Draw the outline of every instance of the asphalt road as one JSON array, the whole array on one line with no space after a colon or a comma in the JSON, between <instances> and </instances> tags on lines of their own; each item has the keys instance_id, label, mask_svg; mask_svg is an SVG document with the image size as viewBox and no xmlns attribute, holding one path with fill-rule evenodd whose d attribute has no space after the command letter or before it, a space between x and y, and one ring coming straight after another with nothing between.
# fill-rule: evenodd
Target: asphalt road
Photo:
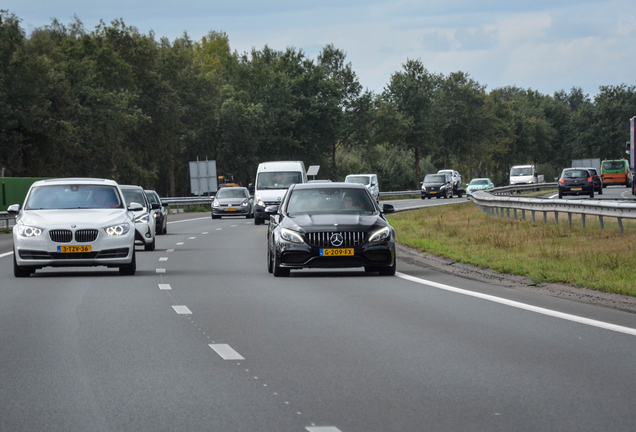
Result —
<instances>
[{"instance_id":1,"label":"asphalt road","mask_svg":"<svg viewBox=\"0 0 636 432\"><path fill-rule=\"evenodd\" d=\"M45 269L26 279L13 279L11 255L0 254L0 431L106 431L300 431L323 432L384 431L636 431L634 384L636 380L636 315L461 279L398 261L398 277L367 276L362 270L292 271L290 278L275 278L266 271L266 226L255 226L250 219L211 220L208 214L189 214L171 218L167 236L159 236L155 252L138 251L138 274L123 278L113 269ZM6 246L6 236L0 236L0 246Z\"/></svg>"}]
</instances>

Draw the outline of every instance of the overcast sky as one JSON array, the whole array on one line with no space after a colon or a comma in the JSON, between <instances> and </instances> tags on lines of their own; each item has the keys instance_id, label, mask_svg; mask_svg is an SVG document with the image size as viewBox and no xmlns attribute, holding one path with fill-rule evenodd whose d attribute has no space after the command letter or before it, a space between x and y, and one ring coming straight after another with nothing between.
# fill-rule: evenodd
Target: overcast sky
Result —
<instances>
[{"instance_id":1,"label":"overcast sky","mask_svg":"<svg viewBox=\"0 0 636 432\"><path fill-rule=\"evenodd\" d=\"M193 40L199 40L211 30L225 32L229 37L231 49L241 53L267 45L279 51L292 46L303 50L313 60L323 47L330 43L345 52L363 87L380 93L395 72L400 70L407 59L420 59L430 72L447 74L454 71L464 71L488 89L514 85L539 91L544 94L580 87L591 96L597 95L600 85L636 84L636 4L625 0L607 1L545 0L415 0L393 1L369 0L325 0L310 2L283 0L218 0L178 2L167 0L114 0L99 2L80 0L3 0L0 7L19 16L26 31L49 24L53 17L66 24L76 15L90 32L102 19L107 22L120 18L143 33L154 31L157 36L173 40L187 32Z\"/></svg>"}]
</instances>

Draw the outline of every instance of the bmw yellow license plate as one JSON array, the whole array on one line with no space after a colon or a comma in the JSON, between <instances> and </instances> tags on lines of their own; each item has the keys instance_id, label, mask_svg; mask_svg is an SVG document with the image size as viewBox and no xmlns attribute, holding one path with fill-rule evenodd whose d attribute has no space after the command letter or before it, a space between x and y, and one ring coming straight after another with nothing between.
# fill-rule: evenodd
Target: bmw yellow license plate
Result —
<instances>
[{"instance_id":1,"label":"bmw yellow license plate","mask_svg":"<svg viewBox=\"0 0 636 432\"><path fill-rule=\"evenodd\" d=\"M572 191L580 191L583 189L581 188L571 188Z\"/></svg>"},{"instance_id":2,"label":"bmw yellow license plate","mask_svg":"<svg viewBox=\"0 0 636 432\"><path fill-rule=\"evenodd\" d=\"M229 208L225 208L225 211L236 211L236 208L228 207Z\"/></svg>"},{"instance_id":3,"label":"bmw yellow license plate","mask_svg":"<svg viewBox=\"0 0 636 432\"><path fill-rule=\"evenodd\" d=\"M320 256L353 256L354 254L354 249L352 248L342 248L340 249L320 249Z\"/></svg>"},{"instance_id":4,"label":"bmw yellow license plate","mask_svg":"<svg viewBox=\"0 0 636 432\"><path fill-rule=\"evenodd\" d=\"M58 246L58 253L80 253L91 252L91 247L90 245L86 245L84 246Z\"/></svg>"}]
</instances>

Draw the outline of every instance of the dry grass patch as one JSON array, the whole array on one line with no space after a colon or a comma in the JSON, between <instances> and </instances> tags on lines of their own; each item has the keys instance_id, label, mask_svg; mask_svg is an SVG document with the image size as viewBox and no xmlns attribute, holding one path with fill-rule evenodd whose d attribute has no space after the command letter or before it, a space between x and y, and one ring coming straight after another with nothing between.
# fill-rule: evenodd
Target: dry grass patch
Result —
<instances>
[{"instance_id":1,"label":"dry grass patch","mask_svg":"<svg viewBox=\"0 0 636 432\"><path fill-rule=\"evenodd\" d=\"M636 258L636 221L623 220L624 232L620 232L616 219L604 218L605 229L601 230L598 218L586 216L586 229L581 228L581 216L573 215L571 228L566 213L559 213L559 223L555 224L554 213L548 215L547 224L543 224L543 213L536 213L536 224L531 222L529 212L526 212L526 221L512 219L513 215L511 210L511 218L491 217L478 210L472 202L459 204L439 206L396 214L390 217L391 224L395 227L398 242L421 251L504 273L526 276L534 282L557 282L609 292L636 296L636 273L633 269Z\"/></svg>"}]
</instances>

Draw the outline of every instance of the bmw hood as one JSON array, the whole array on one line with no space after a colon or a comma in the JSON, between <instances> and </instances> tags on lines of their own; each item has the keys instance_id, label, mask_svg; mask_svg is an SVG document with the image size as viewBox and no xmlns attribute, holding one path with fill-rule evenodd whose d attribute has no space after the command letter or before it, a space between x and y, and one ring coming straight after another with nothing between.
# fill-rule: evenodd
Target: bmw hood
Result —
<instances>
[{"instance_id":1,"label":"bmw hood","mask_svg":"<svg viewBox=\"0 0 636 432\"><path fill-rule=\"evenodd\" d=\"M65 209L63 210L29 210L23 211L20 217L19 222L26 225L49 229L69 229L72 225L76 225L76 228L81 229L95 228L96 229L104 228L111 225L126 222L131 222L125 209Z\"/></svg>"}]
</instances>

